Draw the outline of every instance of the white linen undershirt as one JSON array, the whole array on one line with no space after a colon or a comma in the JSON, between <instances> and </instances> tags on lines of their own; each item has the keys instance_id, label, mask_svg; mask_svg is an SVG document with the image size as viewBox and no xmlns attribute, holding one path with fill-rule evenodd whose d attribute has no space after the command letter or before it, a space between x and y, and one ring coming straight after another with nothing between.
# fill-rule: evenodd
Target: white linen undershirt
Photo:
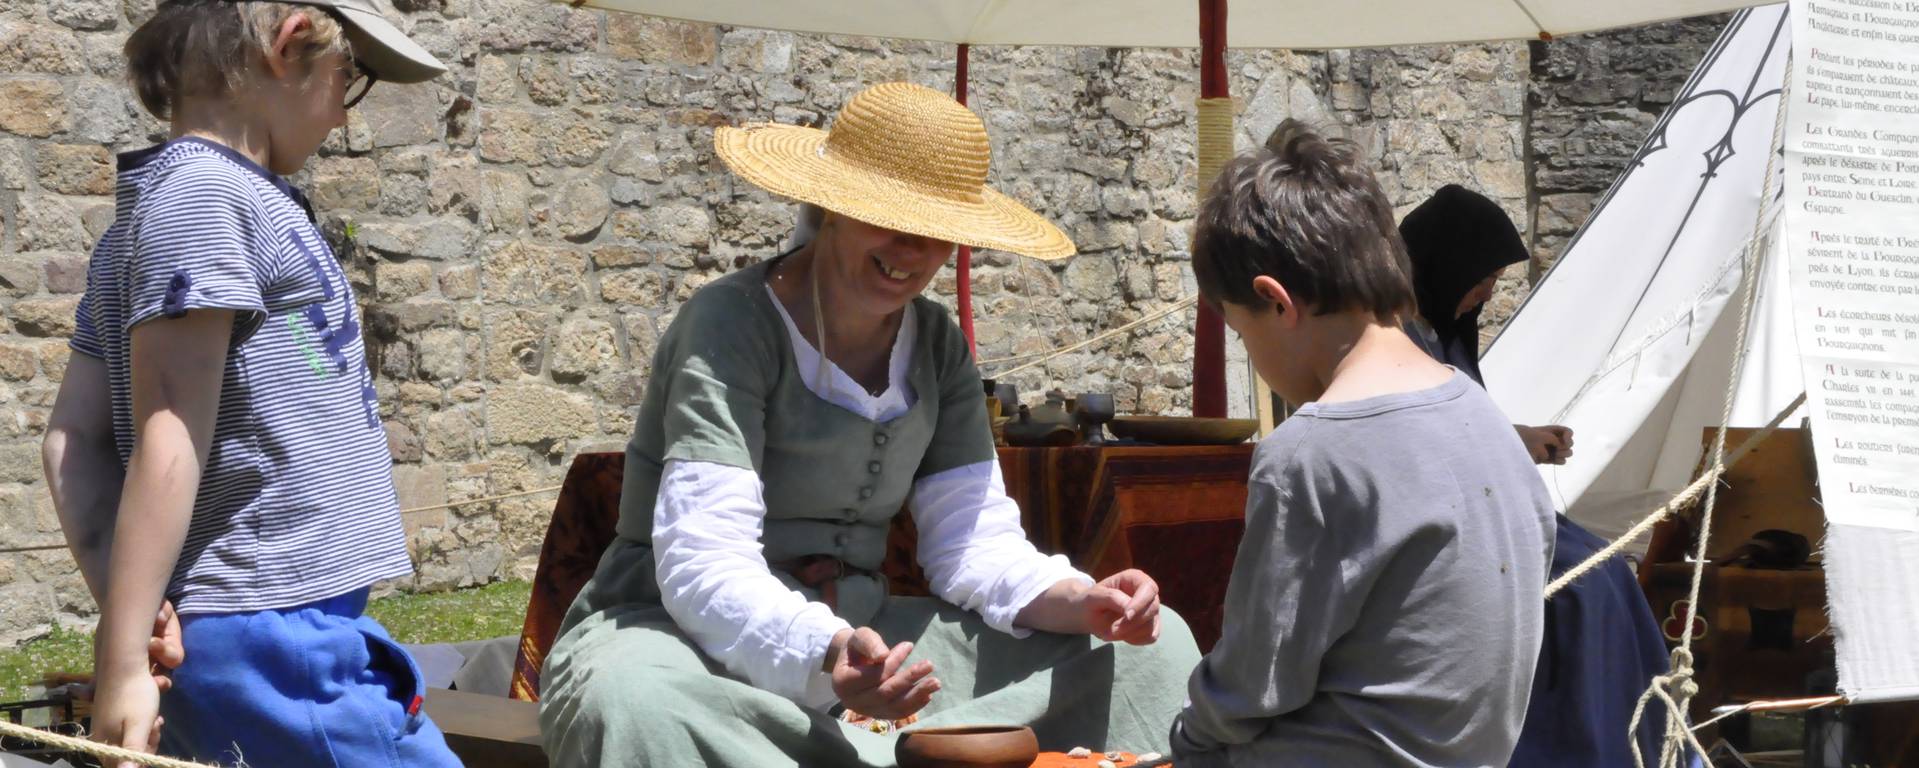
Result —
<instances>
[{"instance_id":1,"label":"white linen undershirt","mask_svg":"<svg viewBox=\"0 0 1919 768\"><path fill-rule=\"evenodd\" d=\"M766 512L761 479L750 469L708 462L669 460L665 465L656 501L652 538L663 605L679 627L708 655L748 683L823 711L837 703L829 675L820 669L832 637L849 623L780 582L766 563L761 543ZM935 596L980 614L989 626L1021 638L1031 633L1013 624L1020 610L1053 584L1066 580L1093 581L1062 556L1044 556L1026 539L1017 505L1006 495L998 461L988 460L917 479L907 503L919 531L918 558ZM820 354L801 334L769 286L766 290L786 325L803 385L824 400L873 421L887 421L906 413L917 400L908 376L917 336L914 312L906 311L891 352L887 389L875 397L828 360L826 382L818 381Z\"/></svg>"}]
</instances>

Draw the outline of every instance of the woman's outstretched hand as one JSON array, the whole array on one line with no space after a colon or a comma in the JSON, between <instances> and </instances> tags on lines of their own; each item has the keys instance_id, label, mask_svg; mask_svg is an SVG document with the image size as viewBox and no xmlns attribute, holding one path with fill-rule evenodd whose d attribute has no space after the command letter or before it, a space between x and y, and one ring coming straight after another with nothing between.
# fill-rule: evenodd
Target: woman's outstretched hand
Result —
<instances>
[{"instance_id":1,"label":"woman's outstretched hand","mask_svg":"<svg viewBox=\"0 0 1919 768\"><path fill-rule=\"evenodd\" d=\"M1023 608L1015 622L1020 626L1065 634L1078 633L1091 634L1103 640L1141 645L1151 644L1157 640L1160 628L1159 588L1151 577L1136 569L1127 569L1091 585L1078 580L1067 580L1056 583Z\"/></svg>"},{"instance_id":2,"label":"woman's outstretched hand","mask_svg":"<svg viewBox=\"0 0 1919 768\"><path fill-rule=\"evenodd\" d=\"M911 642L903 642L889 649L879 634L870 628L862 627L856 630L846 629L836 634L827 652L825 667L831 673L833 689L845 708L869 717L887 720L899 720L914 714L925 707L940 687L938 679L932 676L933 664L925 659L907 666L906 660L913 647Z\"/></svg>"}]
</instances>

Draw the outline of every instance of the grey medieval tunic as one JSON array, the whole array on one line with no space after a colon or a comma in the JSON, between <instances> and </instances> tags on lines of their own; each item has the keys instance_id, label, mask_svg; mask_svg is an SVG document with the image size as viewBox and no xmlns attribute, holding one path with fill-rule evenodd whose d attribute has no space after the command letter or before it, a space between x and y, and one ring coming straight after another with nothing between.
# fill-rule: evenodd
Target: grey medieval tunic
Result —
<instances>
[{"instance_id":1,"label":"grey medieval tunic","mask_svg":"<svg viewBox=\"0 0 1919 768\"><path fill-rule=\"evenodd\" d=\"M976 614L935 599L888 596L880 568L891 518L902 510L916 479L995 458L980 382L963 337L942 306L922 298L908 306L921 333L908 371L918 399L903 416L877 423L826 402L803 385L781 316L764 289L771 261L719 279L686 302L661 341L626 462L619 535L574 604L544 665L541 717L545 748L555 766L891 766L895 737L872 734L731 677L680 630L662 606L651 542L652 517L663 468L668 460L701 461L753 469L763 481L767 512L761 543L768 563L829 554L850 566L837 583L837 613L855 626L873 626L888 642L913 641L913 659L931 659L943 688L921 714L924 725L999 723L1032 725L1048 750L1080 745L1165 752L1167 727L1183 705L1185 679L1199 658L1193 638L1179 617L1165 610L1160 642L1142 647L1041 632L1021 640L991 628ZM777 574L790 588L818 597L785 574Z\"/></svg>"}]
</instances>

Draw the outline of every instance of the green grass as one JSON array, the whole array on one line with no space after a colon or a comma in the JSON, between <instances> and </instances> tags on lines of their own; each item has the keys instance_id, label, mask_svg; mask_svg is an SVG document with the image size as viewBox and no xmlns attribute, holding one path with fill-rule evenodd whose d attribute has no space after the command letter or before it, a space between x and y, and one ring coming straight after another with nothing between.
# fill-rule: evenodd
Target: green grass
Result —
<instances>
[{"instance_id":1,"label":"green grass","mask_svg":"<svg viewBox=\"0 0 1919 768\"><path fill-rule=\"evenodd\" d=\"M367 613L382 623L395 639L403 643L455 642L519 634L532 585L524 581L507 581L476 588L429 594L399 594L371 601ZM43 676L51 672L86 673L92 666L92 636L89 630L71 630L55 627L48 635L12 650L0 650L0 701L17 701L37 696Z\"/></svg>"},{"instance_id":2,"label":"green grass","mask_svg":"<svg viewBox=\"0 0 1919 768\"><path fill-rule=\"evenodd\" d=\"M49 635L10 651L0 651L0 701L19 701L38 696L42 681L47 673L84 673L92 668L92 636L90 631L70 630L55 626Z\"/></svg>"},{"instance_id":3,"label":"green grass","mask_svg":"<svg viewBox=\"0 0 1919 768\"><path fill-rule=\"evenodd\" d=\"M530 581L504 581L476 588L428 594L399 594L373 601L366 612L381 623L397 641L411 644L467 641L509 635L517 636L521 632L531 589Z\"/></svg>"}]
</instances>

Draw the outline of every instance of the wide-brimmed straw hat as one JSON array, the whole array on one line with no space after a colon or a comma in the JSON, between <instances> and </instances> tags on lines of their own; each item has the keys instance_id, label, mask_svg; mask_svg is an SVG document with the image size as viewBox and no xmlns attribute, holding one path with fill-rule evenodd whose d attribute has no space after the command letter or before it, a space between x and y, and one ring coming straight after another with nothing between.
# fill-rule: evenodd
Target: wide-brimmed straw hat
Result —
<instances>
[{"instance_id":1,"label":"wide-brimmed straw hat","mask_svg":"<svg viewBox=\"0 0 1919 768\"><path fill-rule=\"evenodd\" d=\"M971 111L940 91L908 83L881 83L853 95L827 131L801 126L761 123L716 129L715 148L720 158L738 176L762 189L881 227L975 247L1007 251L1046 260L1074 255L1073 242L1051 222L986 185L991 149L982 121Z\"/></svg>"}]
</instances>

